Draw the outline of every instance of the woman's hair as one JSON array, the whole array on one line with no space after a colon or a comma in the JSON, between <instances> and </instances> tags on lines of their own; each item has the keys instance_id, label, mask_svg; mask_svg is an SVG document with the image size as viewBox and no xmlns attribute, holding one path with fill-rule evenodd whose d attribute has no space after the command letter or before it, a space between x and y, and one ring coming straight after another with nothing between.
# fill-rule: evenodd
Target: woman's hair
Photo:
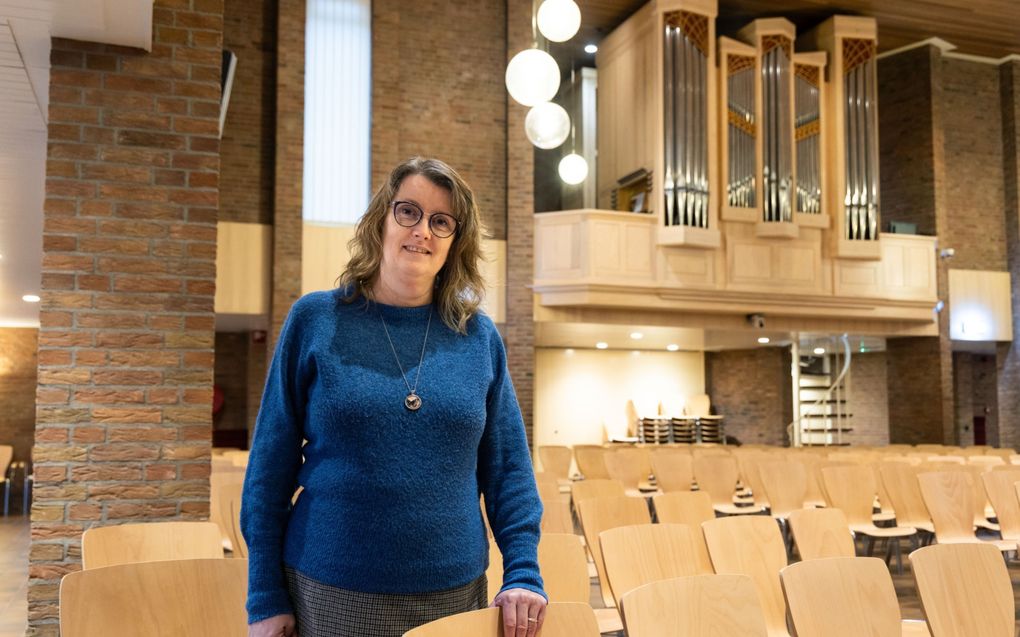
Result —
<instances>
[{"instance_id":1,"label":"woman's hair","mask_svg":"<svg viewBox=\"0 0 1020 637\"><path fill-rule=\"evenodd\" d=\"M465 334L467 322L478 309L484 294L484 282L479 269L483 229L478 208L471 189L455 170L438 159L415 156L403 162L393 169L386 181L373 196L366 211L357 224L354 235L348 244L351 257L339 280L340 286L348 290L345 300L350 303L360 296L370 300L374 299L372 289L378 279L383 254L382 249L384 231L393 200L403 180L411 175L421 175L450 193L452 206L451 214L457 219L457 227L445 264L437 275L433 301L443 322L454 331Z\"/></svg>"}]
</instances>

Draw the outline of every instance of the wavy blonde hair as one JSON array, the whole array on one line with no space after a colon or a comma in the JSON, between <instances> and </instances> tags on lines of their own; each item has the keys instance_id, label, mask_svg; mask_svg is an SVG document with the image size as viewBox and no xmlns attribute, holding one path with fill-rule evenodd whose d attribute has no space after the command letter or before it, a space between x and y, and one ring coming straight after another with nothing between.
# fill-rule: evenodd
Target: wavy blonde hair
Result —
<instances>
[{"instance_id":1,"label":"wavy blonde hair","mask_svg":"<svg viewBox=\"0 0 1020 637\"><path fill-rule=\"evenodd\" d=\"M445 263L437 275L433 301L443 322L454 331L465 335L467 322L478 310L484 295L484 281L479 268L483 230L479 211L472 190L454 169L438 159L415 156L403 162L393 169L386 181L373 196L366 211L357 224L353 238L347 243L351 258L338 280L341 287L346 287L349 291L344 300L351 303L359 297L374 300L372 289L378 279L382 258L383 235L393 199L404 179L413 175L422 175L435 185L448 191L451 195L452 215L457 219L457 228Z\"/></svg>"}]
</instances>

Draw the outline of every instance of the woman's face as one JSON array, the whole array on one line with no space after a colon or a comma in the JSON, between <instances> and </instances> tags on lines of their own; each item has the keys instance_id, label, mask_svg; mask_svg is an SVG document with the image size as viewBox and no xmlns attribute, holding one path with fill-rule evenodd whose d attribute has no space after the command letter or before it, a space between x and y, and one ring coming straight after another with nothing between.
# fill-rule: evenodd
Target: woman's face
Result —
<instances>
[{"instance_id":1,"label":"woman's face","mask_svg":"<svg viewBox=\"0 0 1020 637\"><path fill-rule=\"evenodd\" d=\"M392 201L387 212L383 235L383 250L380 275L384 283L396 284L400 282L421 284L427 281L430 286L445 263L455 235L444 238L435 236L430 227L429 221L432 215L442 213L452 216L451 195L449 191L433 183L423 175L416 174L405 177L392 200L415 203L424 213L421 219L411 227L401 226L394 217Z\"/></svg>"}]
</instances>

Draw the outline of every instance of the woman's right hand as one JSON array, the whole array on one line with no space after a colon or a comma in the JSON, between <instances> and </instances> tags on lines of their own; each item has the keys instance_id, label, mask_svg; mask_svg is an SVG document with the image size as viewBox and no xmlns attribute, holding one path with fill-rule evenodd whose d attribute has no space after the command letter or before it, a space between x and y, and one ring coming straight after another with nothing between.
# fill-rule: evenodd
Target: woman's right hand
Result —
<instances>
[{"instance_id":1,"label":"woman's right hand","mask_svg":"<svg viewBox=\"0 0 1020 637\"><path fill-rule=\"evenodd\" d=\"M266 619L249 625L248 637L298 637L295 618L293 614L284 614L271 617Z\"/></svg>"}]
</instances>

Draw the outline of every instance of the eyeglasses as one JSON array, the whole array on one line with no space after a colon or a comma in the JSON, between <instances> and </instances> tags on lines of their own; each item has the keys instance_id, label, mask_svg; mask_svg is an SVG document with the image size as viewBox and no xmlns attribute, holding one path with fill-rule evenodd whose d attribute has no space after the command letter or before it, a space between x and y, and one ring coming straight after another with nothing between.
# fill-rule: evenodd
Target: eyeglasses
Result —
<instances>
[{"instance_id":1,"label":"eyeglasses","mask_svg":"<svg viewBox=\"0 0 1020 637\"><path fill-rule=\"evenodd\" d=\"M397 223L404 227L412 227L418 224L424 215L423 210L416 204L406 201L396 201L392 203L394 217ZM428 224L431 231L436 237L445 238L452 236L457 230L457 220L451 215L444 213L434 213L428 217Z\"/></svg>"}]
</instances>

